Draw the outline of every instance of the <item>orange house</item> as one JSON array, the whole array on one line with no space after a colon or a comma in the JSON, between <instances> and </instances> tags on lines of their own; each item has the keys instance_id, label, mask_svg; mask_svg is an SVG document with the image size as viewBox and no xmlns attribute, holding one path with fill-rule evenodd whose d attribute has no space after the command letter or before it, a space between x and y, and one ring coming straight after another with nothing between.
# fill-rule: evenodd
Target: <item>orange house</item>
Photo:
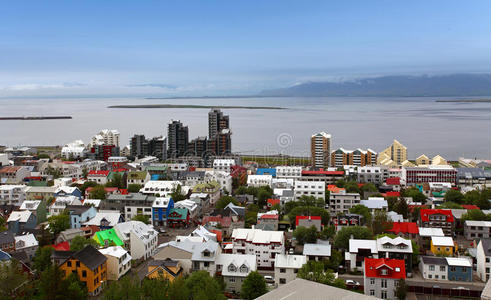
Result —
<instances>
[{"instance_id":1,"label":"orange house","mask_svg":"<svg viewBox=\"0 0 491 300\"><path fill-rule=\"evenodd\" d=\"M171 282L177 277L181 277L183 270L178 261L174 261L170 259L165 260L154 260L148 264L148 272L146 277L150 279L167 279Z\"/></svg>"},{"instance_id":2,"label":"orange house","mask_svg":"<svg viewBox=\"0 0 491 300\"><path fill-rule=\"evenodd\" d=\"M92 246L88 245L83 249L72 254L68 259L61 263L60 267L66 279L71 273L77 274L80 281L86 285L89 295L97 295L102 291L104 284L107 280L107 258Z\"/></svg>"}]
</instances>

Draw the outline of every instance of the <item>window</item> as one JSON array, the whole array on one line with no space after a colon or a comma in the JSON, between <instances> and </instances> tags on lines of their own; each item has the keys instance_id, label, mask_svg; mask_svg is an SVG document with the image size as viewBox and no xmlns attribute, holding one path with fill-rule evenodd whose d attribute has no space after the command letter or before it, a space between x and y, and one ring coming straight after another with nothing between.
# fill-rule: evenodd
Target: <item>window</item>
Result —
<instances>
[{"instance_id":1,"label":"window","mask_svg":"<svg viewBox=\"0 0 491 300\"><path fill-rule=\"evenodd\" d=\"M429 268L430 271L435 271L435 266L434 265L430 265Z\"/></svg>"},{"instance_id":2,"label":"window","mask_svg":"<svg viewBox=\"0 0 491 300\"><path fill-rule=\"evenodd\" d=\"M84 269L82 272L82 276L84 279L87 275L87 273Z\"/></svg>"},{"instance_id":3,"label":"window","mask_svg":"<svg viewBox=\"0 0 491 300\"><path fill-rule=\"evenodd\" d=\"M399 283L399 281L398 280L394 280L394 286L397 287L398 287Z\"/></svg>"},{"instance_id":4,"label":"window","mask_svg":"<svg viewBox=\"0 0 491 300\"><path fill-rule=\"evenodd\" d=\"M428 277L430 279L432 279L432 274L429 274Z\"/></svg>"},{"instance_id":5,"label":"window","mask_svg":"<svg viewBox=\"0 0 491 300\"><path fill-rule=\"evenodd\" d=\"M444 275L443 275L441 276L444 281L446 276Z\"/></svg>"},{"instance_id":6,"label":"window","mask_svg":"<svg viewBox=\"0 0 491 300\"><path fill-rule=\"evenodd\" d=\"M387 288L387 280L386 279L382 279L381 282L381 287L383 288Z\"/></svg>"},{"instance_id":7,"label":"window","mask_svg":"<svg viewBox=\"0 0 491 300\"><path fill-rule=\"evenodd\" d=\"M386 269L381 269L381 273L380 271L381 275L387 275L388 274L388 270Z\"/></svg>"},{"instance_id":8,"label":"window","mask_svg":"<svg viewBox=\"0 0 491 300\"><path fill-rule=\"evenodd\" d=\"M80 262L78 261L76 261L76 266L77 268L80 267Z\"/></svg>"},{"instance_id":9,"label":"window","mask_svg":"<svg viewBox=\"0 0 491 300\"><path fill-rule=\"evenodd\" d=\"M279 281L280 284L286 284L286 279L284 278L280 278Z\"/></svg>"},{"instance_id":10,"label":"window","mask_svg":"<svg viewBox=\"0 0 491 300\"><path fill-rule=\"evenodd\" d=\"M204 262L204 267L209 267L209 262Z\"/></svg>"},{"instance_id":11,"label":"window","mask_svg":"<svg viewBox=\"0 0 491 300\"><path fill-rule=\"evenodd\" d=\"M286 269L284 268L280 268L280 273L286 273Z\"/></svg>"},{"instance_id":12,"label":"window","mask_svg":"<svg viewBox=\"0 0 491 300\"><path fill-rule=\"evenodd\" d=\"M372 296L376 295L375 294L375 290L372 289L372 291L371 289L369 295Z\"/></svg>"},{"instance_id":13,"label":"window","mask_svg":"<svg viewBox=\"0 0 491 300\"><path fill-rule=\"evenodd\" d=\"M440 271L445 272L446 271L446 267L444 266L440 266Z\"/></svg>"},{"instance_id":14,"label":"window","mask_svg":"<svg viewBox=\"0 0 491 300\"><path fill-rule=\"evenodd\" d=\"M370 284L373 285L375 284L375 279L374 278L370 278Z\"/></svg>"},{"instance_id":15,"label":"window","mask_svg":"<svg viewBox=\"0 0 491 300\"><path fill-rule=\"evenodd\" d=\"M386 290L382 290L381 293L381 299L387 299L387 291Z\"/></svg>"},{"instance_id":16,"label":"window","mask_svg":"<svg viewBox=\"0 0 491 300\"><path fill-rule=\"evenodd\" d=\"M70 259L67 263L67 267L71 267L72 265Z\"/></svg>"},{"instance_id":17,"label":"window","mask_svg":"<svg viewBox=\"0 0 491 300\"><path fill-rule=\"evenodd\" d=\"M490 258L488 257L486 257L486 263L490 263Z\"/></svg>"},{"instance_id":18,"label":"window","mask_svg":"<svg viewBox=\"0 0 491 300\"><path fill-rule=\"evenodd\" d=\"M229 280L229 282L234 283L235 282L235 278L234 277L230 277Z\"/></svg>"}]
</instances>

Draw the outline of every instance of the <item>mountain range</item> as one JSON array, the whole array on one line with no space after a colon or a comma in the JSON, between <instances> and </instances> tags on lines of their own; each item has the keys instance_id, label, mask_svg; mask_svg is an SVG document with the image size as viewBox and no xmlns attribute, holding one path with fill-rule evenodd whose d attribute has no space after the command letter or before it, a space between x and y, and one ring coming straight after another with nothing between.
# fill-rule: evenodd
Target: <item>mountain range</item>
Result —
<instances>
[{"instance_id":1,"label":"mountain range","mask_svg":"<svg viewBox=\"0 0 491 300\"><path fill-rule=\"evenodd\" d=\"M368 96L405 97L440 96L441 97L476 96L491 96L491 74L451 74L449 75L428 75L410 76L402 75L367 78L338 82L308 82L295 85L290 87L277 89L264 90L259 94L263 96L295 97L293 96L306 97L339 96L357 96L370 97Z\"/></svg>"}]
</instances>

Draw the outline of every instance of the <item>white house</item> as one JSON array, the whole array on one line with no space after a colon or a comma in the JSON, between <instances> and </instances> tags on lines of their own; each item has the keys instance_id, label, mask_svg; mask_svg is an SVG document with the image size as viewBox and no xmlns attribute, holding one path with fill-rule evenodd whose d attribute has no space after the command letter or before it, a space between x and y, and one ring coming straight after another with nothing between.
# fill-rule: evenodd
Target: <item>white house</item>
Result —
<instances>
[{"instance_id":1,"label":"white house","mask_svg":"<svg viewBox=\"0 0 491 300\"><path fill-rule=\"evenodd\" d=\"M428 256L421 256L419 266L420 271L424 279L439 280L448 280L448 265L447 261L444 257Z\"/></svg>"},{"instance_id":2,"label":"white house","mask_svg":"<svg viewBox=\"0 0 491 300\"><path fill-rule=\"evenodd\" d=\"M236 164L235 160L233 159L214 159L213 164L213 169L216 171L224 171L228 173L232 172L231 171L231 167Z\"/></svg>"},{"instance_id":3,"label":"white house","mask_svg":"<svg viewBox=\"0 0 491 300\"><path fill-rule=\"evenodd\" d=\"M222 274L226 286L225 291L233 293L240 293L243 282L250 272L256 271L257 267L256 262L256 256L252 254L227 254L221 253L218 257L216 262L217 272Z\"/></svg>"},{"instance_id":4,"label":"white house","mask_svg":"<svg viewBox=\"0 0 491 300\"><path fill-rule=\"evenodd\" d=\"M189 210L191 220L192 219L196 219L200 214L200 210L198 204L194 201L187 199L180 201L175 203L174 206L176 208L185 208Z\"/></svg>"},{"instance_id":5,"label":"white house","mask_svg":"<svg viewBox=\"0 0 491 300\"><path fill-rule=\"evenodd\" d=\"M387 212L388 210L388 202L382 197L369 197L368 200L362 200L361 199L360 204L365 206L370 210L372 214L376 211L383 211Z\"/></svg>"},{"instance_id":6,"label":"white house","mask_svg":"<svg viewBox=\"0 0 491 300\"><path fill-rule=\"evenodd\" d=\"M123 219L121 214L119 210L99 210L94 218L93 218L86 222L82 223L85 226L98 226L106 228L111 228L115 226L117 224Z\"/></svg>"},{"instance_id":7,"label":"white house","mask_svg":"<svg viewBox=\"0 0 491 300\"><path fill-rule=\"evenodd\" d=\"M26 192L28 188L27 186L23 185L0 185L0 205L8 205L21 206L24 201L25 201L26 197Z\"/></svg>"},{"instance_id":8,"label":"white house","mask_svg":"<svg viewBox=\"0 0 491 300\"><path fill-rule=\"evenodd\" d=\"M300 166L277 166L276 169L276 178L280 179L284 178L293 179L300 179L301 177L302 169L304 169Z\"/></svg>"},{"instance_id":9,"label":"white house","mask_svg":"<svg viewBox=\"0 0 491 300\"><path fill-rule=\"evenodd\" d=\"M270 186L271 188L272 182L272 175L248 175L247 180L247 185L250 186L257 187L266 186Z\"/></svg>"},{"instance_id":10,"label":"white house","mask_svg":"<svg viewBox=\"0 0 491 300\"><path fill-rule=\"evenodd\" d=\"M232 176L228 173L224 171L206 171L205 176L205 181L207 182L211 181L215 181L219 183L222 190L222 191L225 190L231 193L232 189Z\"/></svg>"},{"instance_id":11,"label":"white house","mask_svg":"<svg viewBox=\"0 0 491 300\"><path fill-rule=\"evenodd\" d=\"M114 246L103 249L99 249L100 253L107 257L107 280L117 280L127 273L131 268L131 262L132 258L129 253L125 249L120 246Z\"/></svg>"},{"instance_id":12,"label":"white house","mask_svg":"<svg viewBox=\"0 0 491 300\"><path fill-rule=\"evenodd\" d=\"M491 239L481 239L477 246L477 275L482 281L487 282L490 277L491 273Z\"/></svg>"},{"instance_id":13,"label":"white house","mask_svg":"<svg viewBox=\"0 0 491 300\"><path fill-rule=\"evenodd\" d=\"M49 208L49 212L50 216L53 216L58 215L64 211L66 209L67 205L82 205L82 203L78 197L74 196L59 196Z\"/></svg>"},{"instance_id":14,"label":"white house","mask_svg":"<svg viewBox=\"0 0 491 300\"><path fill-rule=\"evenodd\" d=\"M307 261L307 257L304 255L293 255L277 254L275 257L275 270L274 274L275 284L277 287L281 285L285 284L295 279L296 279L298 271Z\"/></svg>"},{"instance_id":15,"label":"white house","mask_svg":"<svg viewBox=\"0 0 491 300\"><path fill-rule=\"evenodd\" d=\"M303 251L303 255L306 256L306 257L308 261L313 260L320 261L325 259L329 259L331 255L331 246L329 242L330 241L317 240L317 243L308 243L304 244Z\"/></svg>"},{"instance_id":16,"label":"white house","mask_svg":"<svg viewBox=\"0 0 491 300\"><path fill-rule=\"evenodd\" d=\"M85 146L83 141L81 140L74 140L76 141L66 144L61 150L61 155L66 159L72 159L83 158L85 153Z\"/></svg>"},{"instance_id":17,"label":"white house","mask_svg":"<svg viewBox=\"0 0 491 300\"><path fill-rule=\"evenodd\" d=\"M274 256L280 254L284 254L284 242L285 244L284 232L280 231L265 231L253 228L237 228L232 231L233 253L252 254L256 255L258 267L274 267Z\"/></svg>"},{"instance_id":18,"label":"white house","mask_svg":"<svg viewBox=\"0 0 491 300\"><path fill-rule=\"evenodd\" d=\"M295 199L297 200L303 196L312 196L316 198L316 199L320 199L324 200L325 198L325 192L326 186L324 181L302 181L299 180L295 181L295 187L294 191L295 195Z\"/></svg>"},{"instance_id":19,"label":"white house","mask_svg":"<svg viewBox=\"0 0 491 300\"><path fill-rule=\"evenodd\" d=\"M139 221L129 221L121 223L115 225L114 228L118 236L125 244L130 251L130 255L131 255L133 259L139 259L143 258L145 260L152 256L157 246L158 232L154 230L152 226Z\"/></svg>"},{"instance_id":20,"label":"white house","mask_svg":"<svg viewBox=\"0 0 491 300\"><path fill-rule=\"evenodd\" d=\"M355 270L362 271L364 266L364 258L378 258L377 241L373 240L349 239L349 251L345 252L345 261L349 262L349 266L350 270Z\"/></svg>"},{"instance_id":21,"label":"white house","mask_svg":"<svg viewBox=\"0 0 491 300\"><path fill-rule=\"evenodd\" d=\"M161 197L169 197L171 193L175 191L180 184L181 186L181 192L183 195L187 194L189 188L181 185L181 181L148 181L140 191L140 193L151 195L155 195Z\"/></svg>"},{"instance_id":22,"label":"white house","mask_svg":"<svg viewBox=\"0 0 491 300\"><path fill-rule=\"evenodd\" d=\"M26 235L15 236L15 247L16 251L25 251L26 254L30 261L34 256L39 244L34 235L34 234L31 233Z\"/></svg>"},{"instance_id":23,"label":"white house","mask_svg":"<svg viewBox=\"0 0 491 300\"><path fill-rule=\"evenodd\" d=\"M348 214L350 209L354 206L360 204L361 198L359 193L347 193L343 191L339 193L331 193L329 203L329 209L332 216L336 215L339 213L344 214Z\"/></svg>"}]
</instances>

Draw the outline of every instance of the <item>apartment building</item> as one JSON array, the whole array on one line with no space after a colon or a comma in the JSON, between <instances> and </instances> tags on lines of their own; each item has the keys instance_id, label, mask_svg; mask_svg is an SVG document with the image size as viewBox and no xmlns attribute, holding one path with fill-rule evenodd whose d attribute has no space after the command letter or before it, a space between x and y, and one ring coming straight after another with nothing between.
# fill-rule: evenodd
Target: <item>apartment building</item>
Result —
<instances>
[{"instance_id":1,"label":"apartment building","mask_svg":"<svg viewBox=\"0 0 491 300\"><path fill-rule=\"evenodd\" d=\"M380 299L397 299L396 292L400 279L405 279L406 277L405 265L403 260L382 258L375 259L367 258L365 259L364 286L364 291L365 295L373 296Z\"/></svg>"},{"instance_id":2,"label":"apartment building","mask_svg":"<svg viewBox=\"0 0 491 300\"><path fill-rule=\"evenodd\" d=\"M274 276L275 280L275 286L277 287L285 284L296 279L298 271L303 265L307 263L307 257L304 255L294 255L278 254L275 258Z\"/></svg>"},{"instance_id":3,"label":"apartment building","mask_svg":"<svg viewBox=\"0 0 491 300\"><path fill-rule=\"evenodd\" d=\"M486 239L491 238L491 222L489 221L480 221L466 220L464 223L464 235L467 240L484 239Z\"/></svg>"},{"instance_id":4,"label":"apartment building","mask_svg":"<svg viewBox=\"0 0 491 300\"><path fill-rule=\"evenodd\" d=\"M139 221L126 221L128 222L119 223L114 226L115 231L120 238L124 243L127 249L129 249L130 254L133 259L142 259L146 260L153 255L158 243L157 239L158 237L158 232L154 230L152 226Z\"/></svg>"},{"instance_id":5,"label":"apartment building","mask_svg":"<svg viewBox=\"0 0 491 300\"><path fill-rule=\"evenodd\" d=\"M331 167L341 168L346 165L357 166L363 166L372 165L376 164L377 158L377 153L371 149L363 150L359 148L355 150L347 150L343 148L338 148L340 149L334 150L331 154L331 160L330 158Z\"/></svg>"},{"instance_id":6,"label":"apartment building","mask_svg":"<svg viewBox=\"0 0 491 300\"><path fill-rule=\"evenodd\" d=\"M236 165L235 159L214 159L213 162L213 170L216 171L223 171L229 173L231 173L231 170L232 166Z\"/></svg>"},{"instance_id":7,"label":"apartment building","mask_svg":"<svg viewBox=\"0 0 491 300\"><path fill-rule=\"evenodd\" d=\"M118 210L124 216L125 220L131 220L134 216L139 215L143 215L148 216L151 221L153 220L152 213L152 206L156 197L144 194L138 193L131 193L127 194L110 194L101 204L101 209L106 210Z\"/></svg>"},{"instance_id":8,"label":"apartment building","mask_svg":"<svg viewBox=\"0 0 491 300\"><path fill-rule=\"evenodd\" d=\"M437 228L441 228L446 236L453 236L453 232L455 227L455 219L451 211L447 209L420 209L420 218L419 223L421 227Z\"/></svg>"},{"instance_id":9,"label":"apartment building","mask_svg":"<svg viewBox=\"0 0 491 300\"><path fill-rule=\"evenodd\" d=\"M378 185L381 185L386 182L387 178L389 178L389 168L385 166L365 166L361 167L357 167L357 178L358 182L362 182L371 183Z\"/></svg>"},{"instance_id":10,"label":"apartment building","mask_svg":"<svg viewBox=\"0 0 491 300\"><path fill-rule=\"evenodd\" d=\"M284 232L280 231L265 231L253 228L238 228L233 230L232 235L233 253L252 254L256 255L257 266L260 267L270 268L274 267L275 256L279 254L283 254L285 249L284 245L285 241Z\"/></svg>"},{"instance_id":11,"label":"apartment building","mask_svg":"<svg viewBox=\"0 0 491 300\"><path fill-rule=\"evenodd\" d=\"M487 238L482 238L479 242L477 246L476 258L477 260L477 268L476 272L478 277L483 281L486 282L489 280L491 273L491 239Z\"/></svg>"},{"instance_id":12,"label":"apartment building","mask_svg":"<svg viewBox=\"0 0 491 300\"><path fill-rule=\"evenodd\" d=\"M14 185L22 183L24 179L30 175L30 171L27 167L15 166L3 166L5 167L0 167L0 184L10 184Z\"/></svg>"},{"instance_id":13,"label":"apartment building","mask_svg":"<svg viewBox=\"0 0 491 300\"><path fill-rule=\"evenodd\" d=\"M279 179L300 179L300 178L302 174L302 169L304 169L300 166L277 166L276 169L276 178Z\"/></svg>"},{"instance_id":14,"label":"apartment building","mask_svg":"<svg viewBox=\"0 0 491 300\"><path fill-rule=\"evenodd\" d=\"M21 206L22 204L26 199L26 192L28 189L28 187L24 185L0 185L0 205L6 205Z\"/></svg>"},{"instance_id":15,"label":"apartment building","mask_svg":"<svg viewBox=\"0 0 491 300\"><path fill-rule=\"evenodd\" d=\"M99 252L104 255L107 259L107 280L113 280L117 281L131 269L131 262L132 258L126 250L120 246L113 246L103 249L99 249Z\"/></svg>"},{"instance_id":16,"label":"apartment building","mask_svg":"<svg viewBox=\"0 0 491 300\"><path fill-rule=\"evenodd\" d=\"M300 179L300 180L305 181L312 181L323 182L327 185L326 186L334 184L339 180L344 178L346 172L342 171L336 171L324 170L310 171L304 170Z\"/></svg>"},{"instance_id":17,"label":"apartment building","mask_svg":"<svg viewBox=\"0 0 491 300\"><path fill-rule=\"evenodd\" d=\"M316 168L326 168L330 166L330 156L331 150L330 152L331 142L331 135L324 132L320 132L311 136L311 152L312 166Z\"/></svg>"},{"instance_id":18,"label":"apartment building","mask_svg":"<svg viewBox=\"0 0 491 300\"><path fill-rule=\"evenodd\" d=\"M354 206L360 204L361 198L360 193L346 193L346 191L342 191L339 193L331 193L329 201L329 210L331 215L336 215L339 213L348 214L350 209Z\"/></svg>"},{"instance_id":19,"label":"apartment building","mask_svg":"<svg viewBox=\"0 0 491 300\"><path fill-rule=\"evenodd\" d=\"M393 144L388 147L379 153L377 164L379 165L383 165L391 167L399 166L403 164L407 159L407 147L403 145L398 141L394 139Z\"/></svg>"},{"instance_id":20,"label":"apartment building","mask_svg":"<svg viewBox=\"0 0 491 300\"><path fill-rule=\"evenodd\" d=\"M308 181L296 180L295 183L294 194L295 200L299 200L302 196L311 196L317 198L315 199L320 199L324 200L325 198L325 193L326 187L325 183L321 181L317 182L313 181Z\"/></svg>"},{"instance_id":21,"label":"apartment building","mask_svg":"<svg viewBox=\"0 0 491 300\"><path fill-rule=\"evenodd\" d=\"M443 182L451 183L454 187L457 183L457 173L456 169L451 166L445 165L426 165L428 166L410 167L406 167L402 168L402 173L401 178L403 182L407 185L413 185L417 184L438 182L439 183L445 183Z\"/></svg>"}]
</instances>

